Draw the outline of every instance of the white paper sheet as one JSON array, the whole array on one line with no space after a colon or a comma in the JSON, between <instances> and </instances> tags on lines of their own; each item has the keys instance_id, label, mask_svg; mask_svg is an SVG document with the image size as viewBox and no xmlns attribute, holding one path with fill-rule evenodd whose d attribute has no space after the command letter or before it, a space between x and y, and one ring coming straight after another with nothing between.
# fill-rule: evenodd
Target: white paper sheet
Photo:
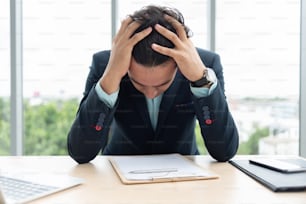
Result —
<instances>
[{"instance_id":1,"label":"white paper sheet","mask_svg":"<svg viewBox=\"0 0 306 204\"><path fill-rule=\"evenodd\" d=\"M185 158L181 155L177 154L167 154L163 155L156 155L134 156L116 156L111 158L112 161L127 180L151 180L163 178L170 178L193 177L208 177L212 175L209 172L192 162Z\"/></svg>"}]
</instances>

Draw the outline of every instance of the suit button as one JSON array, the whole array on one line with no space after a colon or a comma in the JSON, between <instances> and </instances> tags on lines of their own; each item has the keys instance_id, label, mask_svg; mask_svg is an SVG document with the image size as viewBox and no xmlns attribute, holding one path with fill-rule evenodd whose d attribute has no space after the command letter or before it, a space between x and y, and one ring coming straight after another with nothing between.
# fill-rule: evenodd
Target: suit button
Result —
<instances>
[{"instance_id":1,"label":"suit button","mask_svg":"<svg viewBox=\"0 0 306 204\"><path fill-rule=\"evenodd\" d=\"M95 126L96 131L101 131L102 130L102 126L98 125Z\"/></svg>"},{"instance_id":2,"label":"suit button","mask_svg":"<svg viewBox=\"0 0 306 204\"><path fill-rule=\"evenodd\" d=\"M205 122L207 125L211 125L212 124L212 120L210 119L206 119Z\"/></svg>"},{"instance_id":3,"label":"suit button","mask_svg":"<svg viewBox=\"0 0 306 204\"><path fill-rule=\"evenodd\" d=\"M101 113L99 116L97 124L95 126L96 131L101 131L102 129L105 117L105 114Z\"/></svg>"}]
</instances>

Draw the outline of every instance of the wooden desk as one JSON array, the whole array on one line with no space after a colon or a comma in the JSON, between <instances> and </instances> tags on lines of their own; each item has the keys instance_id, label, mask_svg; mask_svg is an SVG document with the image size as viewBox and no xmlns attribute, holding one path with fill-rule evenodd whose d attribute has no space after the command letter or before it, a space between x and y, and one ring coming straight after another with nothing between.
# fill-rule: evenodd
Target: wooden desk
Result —
<instances>
[{"instance_id":1,"label":"wooden desk","mask_svg":"<svg viewBox=\"0 0 306 204\"><path fill-rule=\"evenodd\" d=\"M165 203L170 204L201 204L205 203L212 204L255 204L259 203L280 204L306 204L306 192L288 193L275 193L265 187L252 179L228 163L218 163L207 156L196 156L191 158L201 166L210 170L218 174L221 178L213 180L192 181L180 182L131 185L123 185L113 170L106 156L99 156L90 163L79 165L67 156L44 156L0 157L0 158L0 167L1 171L19 171L32 174L38 172L61 174L68 174L72 176L80 177L86 180L84 184L37 200L32 202L34 204L42 203L47 204L64 204L73 203L96 204L100 203L107 204L161 204Z\"/></svg>"}]
</instances>

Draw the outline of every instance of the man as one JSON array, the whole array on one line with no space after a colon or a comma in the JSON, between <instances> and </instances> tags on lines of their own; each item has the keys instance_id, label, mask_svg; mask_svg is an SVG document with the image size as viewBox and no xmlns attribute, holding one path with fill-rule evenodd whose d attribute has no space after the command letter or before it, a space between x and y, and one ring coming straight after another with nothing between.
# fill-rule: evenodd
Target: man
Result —
<instances>
[{"instance_id":1,"label":"man","mask_svg":"<svg viewBox=\"0 0 306 204\"><path fill-rule=\"evenodd\" d=\"M238 135L236 126L228 108L224 91L223 74L219 56L213 53L194 47L189 37L190 31L184 24L184 19L181 13L175 9L156 6L148 6L136 12L122 21L121 27L114 38L111 51L105 51L99 52L94 55L84 94L75 120L68 135L68 150L71 157L81 164L91 161L101 150L104 155L130 155L176 153L180 153L184 155L194 155L198 154L195 137L195 130L196 118L199 122L203 138L207 149L211 156L219 161L227 161L235 155L238 147Z\"/></svg>"}]
</instances>

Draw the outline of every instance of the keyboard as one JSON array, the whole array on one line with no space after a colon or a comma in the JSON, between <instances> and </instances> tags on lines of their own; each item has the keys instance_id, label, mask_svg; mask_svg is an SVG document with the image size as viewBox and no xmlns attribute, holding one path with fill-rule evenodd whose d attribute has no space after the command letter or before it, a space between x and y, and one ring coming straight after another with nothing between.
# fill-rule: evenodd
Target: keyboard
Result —
<instances>
[{"instance_id":1,"label":"keyboard","mask_svg":"<svg viewBox=\"0 0 306 204\"><path fill-rule=\"evenodd\" d=\"M0 185L5 198L9 200L22 200L26 199L30 197L35 197L57 189L57 188L58 187L39 184L28 181L12 178L8 177L0 176Z\"/></svg>"}]
</instances>

